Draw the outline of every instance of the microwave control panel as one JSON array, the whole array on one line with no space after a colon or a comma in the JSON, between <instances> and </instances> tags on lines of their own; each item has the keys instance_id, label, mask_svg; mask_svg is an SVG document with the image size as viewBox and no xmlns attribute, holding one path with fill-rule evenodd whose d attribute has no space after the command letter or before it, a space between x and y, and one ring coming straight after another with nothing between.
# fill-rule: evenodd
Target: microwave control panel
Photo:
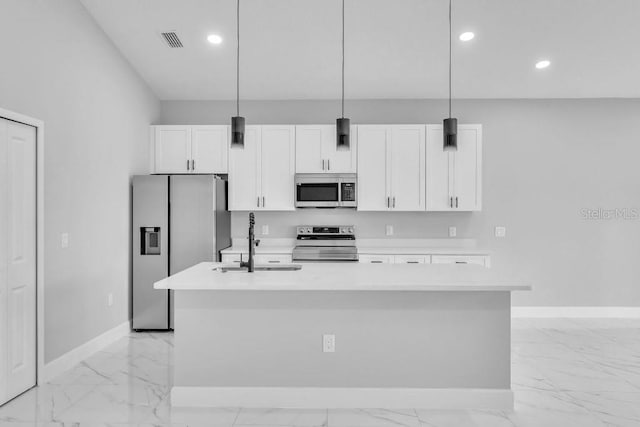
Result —
<instances>
[{"instance_id":1,"label":"microwave control panel","mask_svg":"<svg viewBox=\"0 0 640 427\"><path fill-rule=\"evenodd\" d=\"M356 188L355 183L351 182L347 183L341 183L341 201L346 202L354 202L356 199Z\"/></svg>"}]
</instances>

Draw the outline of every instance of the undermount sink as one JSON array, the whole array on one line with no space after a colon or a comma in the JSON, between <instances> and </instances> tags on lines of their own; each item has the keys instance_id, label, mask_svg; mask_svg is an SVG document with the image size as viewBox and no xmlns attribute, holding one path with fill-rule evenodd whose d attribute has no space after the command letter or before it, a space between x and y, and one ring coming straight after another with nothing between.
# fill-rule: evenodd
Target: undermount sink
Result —
<instances>
[{"instance_id":1,"label":"undermount sink","mask_svg":"<svg viewBox=\"0 0 640 427\"><path fill-rule=\"evenodd\" d=\"M296 264L288 264L286 265L256 265L253 271L297 271L302 269L302 265ZM226 272L242 271L246 272L248 268L237 266L222 266L214 268L214 270L225 273Z\"/></svg>"}]
</instances>

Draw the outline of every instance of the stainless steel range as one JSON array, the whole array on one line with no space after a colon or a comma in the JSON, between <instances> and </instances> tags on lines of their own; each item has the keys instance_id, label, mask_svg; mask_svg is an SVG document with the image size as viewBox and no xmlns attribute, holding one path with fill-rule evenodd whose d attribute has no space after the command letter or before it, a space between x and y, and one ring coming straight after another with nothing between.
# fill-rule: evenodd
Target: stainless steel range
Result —
<instances>
[{"instance_id":1,"label":"stainless steel range","mask_svg":"<svg viewBox=\"0 0 640 427\"><path fill-rule=\"evenodd\" d=\"M326 261L331 262L354 261L358 261L358 254L354 230L354 226L297 226L297 244L293 251L293 261L315 261L319 262Z\"/></svg>"}]
</instances>

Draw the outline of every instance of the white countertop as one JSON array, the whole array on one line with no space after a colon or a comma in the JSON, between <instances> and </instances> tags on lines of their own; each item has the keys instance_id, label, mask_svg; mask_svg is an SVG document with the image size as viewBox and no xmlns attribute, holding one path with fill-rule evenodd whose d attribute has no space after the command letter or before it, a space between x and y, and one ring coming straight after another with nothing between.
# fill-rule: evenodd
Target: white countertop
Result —
<instances>
[{"instance_id":1,"label":"white countertop","mask_svg":"<svg viewBox=\"0 0 640 427\"><path fill-rule=\"evenodd\" d=\"M330 265L321 263L304 263L300 271L263 271L251 273L240 271L223 273L213 269L226 264L206 262L201 263L155 283L153 288L160 289L187 290L248 291L504 291L531 290L531 284L524 281L508 280L497 277L493 270L478 265L436 264L382 264L334 263Z\"/></svg>"}]
</instances>

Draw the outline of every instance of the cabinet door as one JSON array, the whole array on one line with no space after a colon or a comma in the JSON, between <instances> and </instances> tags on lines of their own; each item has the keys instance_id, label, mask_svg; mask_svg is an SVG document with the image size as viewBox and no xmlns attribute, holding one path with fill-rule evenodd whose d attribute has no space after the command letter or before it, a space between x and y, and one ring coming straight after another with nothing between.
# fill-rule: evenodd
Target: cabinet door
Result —
<instances>
[{"instance_id":1,"label":"cabinet door","mask_svg":"<svg viewBox=\"0 0 640 427\"><path fill-rule=\"evenodd\" d=\"M481 180L482 130L480 125L460 125L458 128L458 151L452 154L454 159L453 168L453 177L454 185L453 190L454 204L455 210L466 211L474 211L481 210Z\"/></svg>"},{"instance_id":2,"label":"cabinet door","mask_svg":"<svg viewBox=\"0 0 640 427\"><path fill-rule=\"evenodd\" d=\"M261 209L273 211L284 210L294 210L294 187L295 165L295 126L262 126L261 149L261 179L260 183Z\"/></svg>"},{"instance_id":3,"label":"cabinet door","mask_svg":"<svg viewBox=\"0 0 640 427\"><path fill-rule=\"evenodd\" d=\"M382 264L390 264L394 263L394 255L376 255L360 254L359 257L359 263Z\"/></svg>"},{"instance_id":4,"label":"cabinet door","mask_svg":"<svg viewBox=\"0 0 640 427\"><path fill-rule=\"evenodd\" d=\"M425 211L425 125L398 125L392 127L392 140L389 160L391 175L391 205L393 210L402 211Z\"/></svg>"},{"instance_id":5,"label":"cabinet door","mask_svg":"<svg viewBox=\"0 0 640 427\"><path fill-rule=\"evenodd\" d=\"M448 211L455 210L453 207L453 158L451 154L443 150L443 130L441 125L427 125L426 146L426 210L431 211Z\"/></svg>"},{"instance_id":6,"label":"cabinet door","mask_svg":"<svg viewBox=\"0 0 640 427\"><path fill-rule=\"evenodd\" d=\"M378 125L358 125L357 130L359 145L357 157L358 183L358 211L385 211L389 209L389 204L387 156L388 146L391 136L391 131L388 126Z\"/></svg>"},{"instance_id":7,"label":"cabinet door","mask_svg":"<svg viewBox=\"0 0 640 427\"><path fill-rule=\"evenodd\" d=\"M259 148L261 135L259 126L247 126L245 130L245 141L244 148L229 148L229 210L254 210L259 208L259 196L260 196L258 184L260 173Z\"/></svg>"},{"instance_id":8,"label":"cabinet door","mask_svg":"<svg viewBox=\"0 0 640 427\"><path fill-rule=\"evenodd\" d=\"M333 127L335 133L335 126L327 125L306 125L304 126L296 126L295 130L296 162L296 172L301 173L323 173L326 169L326 160L323 156L323 148Z\"/></svg>"},{"instance_id":9,"label":"cabinet door","mask_svg":"<svg viewBox=\"0 0 640 427\"><path fill-rule=\"evenodd\" d=\"M155 129L155 173L190 173L190 166L186 163L191 160L191 127L187 126L157 126Z\"/></svg>"},{"instance_id":10,"label":"cabinet door","mask_svg":"<svg viewBox=\"0 0 640 427\"><path fill-rule=\"evenodd\" d=\"M356 126L351 126L350 135L350 150L337 150L336 139L336 125L330 125L323 141L323 157L326 161L326 171L332 173L356 173L357 167L357 131Z\"/></svg>"},{"instance_id":11,"label":"cabinet door","mask_svg":"<svg viewBox=\"0 0 640 427\"><path fill-rule=\"evenodd\" d=\"M228 173L229 126L223 125L217 126L196 126L192 127L192 144L191 148L192 152L192 172L204 174L213 173Z\"/></svg>"}]
</instances>

